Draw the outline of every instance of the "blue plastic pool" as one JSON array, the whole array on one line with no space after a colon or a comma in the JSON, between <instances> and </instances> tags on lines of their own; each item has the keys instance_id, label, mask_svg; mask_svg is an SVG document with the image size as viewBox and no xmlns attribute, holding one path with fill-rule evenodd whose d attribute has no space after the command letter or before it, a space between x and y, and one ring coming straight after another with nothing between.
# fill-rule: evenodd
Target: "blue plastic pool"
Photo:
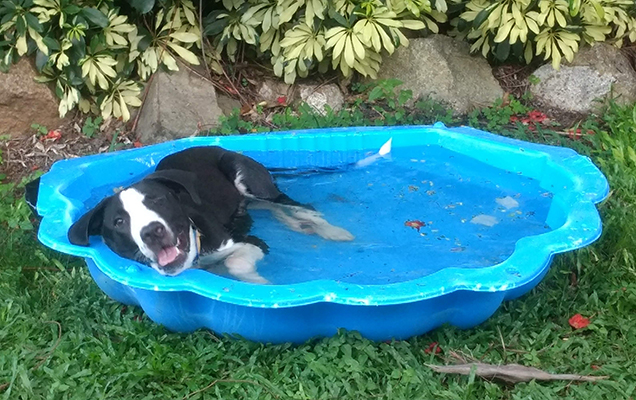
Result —
<instances>
[{"instance_id":1,"label":"blue plastic pool","mask_svg":"<svg viewBox=\"0 0 636 400\"><path fill-rule=\"evenodd\" d=\"M463 328L475 326L493 314L503 300L515 299L535 286L547 272L554 254L587 246L601 235L601 222L595 205L608 195L607 180L589 159L567 149L516 141L469 128L447 128L438 123L434 126L330 129L243 136L193 138L137 149L57 162L41 180L37 209L42 218L38 239L55 250L84 257L97 284L109 297L126 304L140 305L151 319L177 332L205 328L262 342L302 342L312 337L334 335L339 327L357 331L373 340L404 339L447 323ZM176 277L162 276L150 268L116 256L96 237L88 248L71 245L65 236L72 222L116 188L133 183L149 173L162 157L188 147L214 144L249 155L273 170L280 188L298 201L311 204L333 222L356 236L353 242L332 242L290 231L264 211L253 210L254 234L268 242L271 251L259 265L259 272L273 285L253 285L200 270L189 270ZM391 137L394 145L390 156L363 168L349 167L376 150Z\"/></svg>"}]
</instances>

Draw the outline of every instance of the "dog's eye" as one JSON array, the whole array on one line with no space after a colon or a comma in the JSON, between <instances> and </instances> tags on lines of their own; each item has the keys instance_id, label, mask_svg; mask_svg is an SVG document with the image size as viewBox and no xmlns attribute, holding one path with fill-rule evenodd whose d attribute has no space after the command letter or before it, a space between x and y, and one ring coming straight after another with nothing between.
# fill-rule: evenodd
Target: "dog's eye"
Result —
<instances>
[{"instance_id":1,"label":"dog's eye","mask_svg":"<svg viewBox=\"0 0 636 400\"><path fill-rule=\"evenodd\" d=\"M119 217L114 220L114 226L116 227L120 227L122 226L124 222L123 218L122 218Z\"/></svg>"}]
</instances>

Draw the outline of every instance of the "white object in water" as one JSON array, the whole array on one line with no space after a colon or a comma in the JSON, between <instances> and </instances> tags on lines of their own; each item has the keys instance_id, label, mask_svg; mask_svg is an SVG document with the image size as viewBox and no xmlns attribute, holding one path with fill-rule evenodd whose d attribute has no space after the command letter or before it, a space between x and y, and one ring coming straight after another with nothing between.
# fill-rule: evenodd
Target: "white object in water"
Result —
<instances>
[{"instance_id":1,"label":"white object in water","mask_svg":"<svg viewBox=\"0 0 636 400\"><path fill-rule=\"evenodd\" d=\"M391 150L392 138L382 145L378 153L372 155L361 160L356 163L356 167L364 167L369 165L381 158L389 154Z\"/></svg>"},{"instance_id":2,"label":"white object in water","mask_svg":"<svg viewBox=\"0 0 636 400\"><path fill-rule=\"evenodd\" d=\"M500 198L496 198L496 202L507 210L515 208L517 208L519 205L518 201L517 201L513 198L509 196L505 196L507 197Z\"/></svg>"},{"instance_id":3,"label":"white object in water","mask_svg":"<svg viewBox=\"0 0 636 400\"><path fill-rule=\"evenodd\" d=\"M493 216L482 214L476 216L469 222L476 224L478 224L486 226L491 227L495 225L499 222L497 218Z\"/></svg>"}]
</instances>

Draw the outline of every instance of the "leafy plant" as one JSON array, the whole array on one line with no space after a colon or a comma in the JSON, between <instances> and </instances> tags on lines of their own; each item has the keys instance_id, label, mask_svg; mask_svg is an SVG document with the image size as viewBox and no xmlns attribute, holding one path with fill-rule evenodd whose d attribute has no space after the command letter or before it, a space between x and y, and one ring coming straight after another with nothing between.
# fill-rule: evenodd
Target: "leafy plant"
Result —
<instances>
[{"instance_id":1,"label":"leafy plant","mask_svg":"<svg viewBox=\"0 0 636 400\"><path fill-rule=\"evenodd\" d=\"M99 130L101 122L102 124L103 118L101 117L96 117L93 121L93 118L89 116L84 123L82 127L82 133L87 137L92 138Z\"/></svg>"},{"instance_id":2,"label":"leafy plant","mask_svg":"<svg viewBox=\"0 0 636 400\"><path fill-rule=\"evenodd\" d=\"M407 46L409 42L400 29L439 31L436 22L446 22L445 11L447 7L445 0L436 1L435 8L426 0L402 0L386 2L375 0L356 2L341 0L330 2L323 0L255 0L248 2L241 0L224 0L225 10L214 10L204 20L204 34L212 36L218 54L224 49L232 61L241 44L256 46L259 53L269 57L275 74L284 78L287 83L293 83L298 76L305 77L313 70L325 72L330 68L339 70L345 76L350 76L355 70L365 76L376 77L381 61L381 52L393 53L398 46Z\"/></svg>"},{"instance_id":3,"label":"leafy plant","mask_svg":"<svg viewBox=\"0 0 636 400\"><path fill-rule=\"evenodd\" d=\"M553 66L558 69L562 60L572 61L582 42L592 43L611 39L619 48L625 39L636 42L636 12L633 1L626 0L471 0L466 3L466 10L452 23L457 27L456 34L473 42L471 51L481 50L482 55L502 61L512 58L522 59L529 63L537 56L543 56L544 60L551 60Z\"/></svg>"},{"instance_id":4,"label":"leafy plant","mask_svg":"<svg viewBox=\"0 0 636 400\"><path fill-rule=\"evenodd\" d=\"M0 40L0 55L5 66L11 64L24 55L35 55L36 66L42 75L37 79L42 82L52 82L60 99L59 112L62 117L77 107L83 112L101 113L103 119L114 117L127 121L130 117L130 107L140 106L141 82L145 80L161 66L177 71L177 57L188 63L198 64L198 56L190 50L194 46L200 46L200 34L194 6L190 0L178 0L163 2L161 8L145 16L123 14L113 0L94 1L90 0L4 0L0 6L0 32L5 40ZM135 0L132 5L147 13L151 11L154 2Z\"/></svg>"},{"instance_id":5,"label":"leafy plant","mask_svg":"<svg viewBox=\"0 0 636 400\"><path fill-rule=\"evenodd\" d=\"M31 125L31 127L34 131L35 130L38 135L46 135L48 132L48 128L42 125L35 123Z\"/></svg>"}]
</instances>

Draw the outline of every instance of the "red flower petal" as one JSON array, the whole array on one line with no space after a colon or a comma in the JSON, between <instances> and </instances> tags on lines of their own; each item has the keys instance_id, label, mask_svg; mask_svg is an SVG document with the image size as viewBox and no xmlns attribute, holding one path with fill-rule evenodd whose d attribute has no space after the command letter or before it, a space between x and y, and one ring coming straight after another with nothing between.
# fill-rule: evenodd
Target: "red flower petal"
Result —
<instances>
[{"instance_id":1,"label":"red flower petal","mask_svg":"<svg viewBox=\"0 0 636 400\"><path fill-rule=\"evenodd\" d=\"M576 314L569 319L569 324L575 329L581 329L586 327L590 324L590 320L584 317L580 314Z\"/></svg>"},{"instance_id":2,"label":"red flower petal","mask_svg":"<svg viewBox=\"0 0 636 400\"><path fill-rule=\"evenodd\" d=\"M595 365L591 365L591 368L594 370L599 370L600 368L600 366Z\"/></svg>"},{"instance_id":3,"label":"red flower petal","mask_svg":"<svg viewBox=\"0 0 636 400\"><path fill-rule=\"evenodd\" d=\"M143 147L143 144L139 141L135 141L133 144L134 147L137 148Z\"/></svg>"},{"instance_id":4,"label":"red flower petal","mask_svg":"<svg viewBox=\"0 0 636 400\"><path fill-rule=\"evenodd\" d=\"M287 101L286 96L278 96L276 100L279 105L285 105Z\"/></svg>"}]
</instances>

